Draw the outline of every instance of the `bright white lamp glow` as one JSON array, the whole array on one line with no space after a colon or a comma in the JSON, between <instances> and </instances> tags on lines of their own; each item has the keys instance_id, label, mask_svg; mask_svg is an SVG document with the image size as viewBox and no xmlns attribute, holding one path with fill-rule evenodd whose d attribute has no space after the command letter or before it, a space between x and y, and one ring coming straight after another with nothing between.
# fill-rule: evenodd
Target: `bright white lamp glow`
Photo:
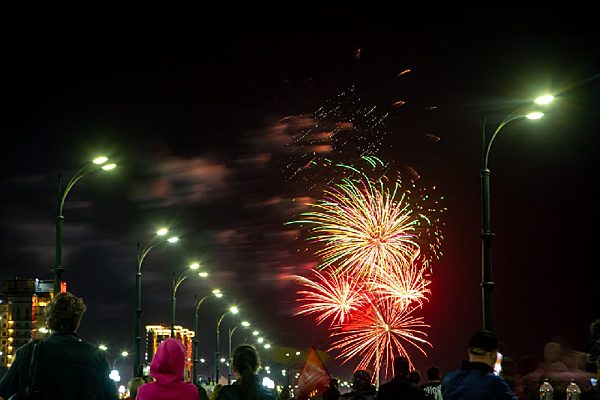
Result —
<instances>
[{"instance_id":1,"label":"bright white lamp glow","mask_svg":"<svg viewBox=\"0 0 600 400\"><path fill-rule=\"evenodd\" d=\"M548 94L537 97L535 100L535 103L541 105L545 105L550 103L554 100L554 96L549 94Z\"/></svg>"},{"instance_id":2,"label":"bright white lamp glow","mask_svg":"<svg viewBox=\"0 0 600 400\"><path fill-rule=\"evenodd\" d=\"M246 321L242 321L241 324L242 326L246 327L250 326L250 322Z\"/></svg>"},{"instance_id":3,"label":"bright white lamp glow","mask_svg":"<svg viewBox=\"0 0 600 400\"><path fill-rule=\"evenodd\" d=\"M189 265L189 267L190 269L195 270L199 269L200 267L199 263L196 262Z\"/></svg>"},{"instance_id":4,"label":"bright white lamp glow","mask_svg":"<svg viewBox=\"0 0 600 400\"><path fill-rule=\"evenodd\" d=\"M173 237L171 237L166 240L170 243L175 243L179 241L179 238L175 236Z\"/></svg>"},{"instance_id":5,"label":"bright white lamp glow","mask_svg":"<svg viewBox=\"0 0 600 400\"><path fill-rule=\"evenodd\" d=\"M168 233L168 229L166 228L161 228L155 233L159 236L163 236L167 234Z\"/></svg>"},{"instance_id":6,"label":"bright white lamp glow","mask_svg":"<svg viewBox=\"0 0 600 400\"><path fill-rule=\"evenodd\" d=\"M99 165L101 165L105 163L108 159L108 158L104 156L100 156L93 159L93 163Z\"/></svg>"},{"instance_id":7,"label":"bright white lamp glow","mask_svg":"<svg viewBox=\"0 0 600 400\"><path fill-rule=\"evenodd\" d=\"M117 164L113 163L109 164L107 164L102 166L101 168L106 171L112 170L112 169L116 168Z\"/></svg>"},{"instance_id":8,"label":"bright white lamp glow","mask_svg":"<svg viewBox=\"0 0 600 400\"><path fill-rule=\"evenodd\" d=\"M229 311L233 314L237 314L239 311L239 309L235 306L231 306L233 307L230 307Z\"/></svg>"},{"instance_id":9,"label":"bright white lamp glow","mask_svg":"<svg viewBox=\"0 0 600 400\"><path fill-rule=\"evenodd\" d=\"M198 276L204 278L208 277L208 273L206 272L200 272L199 271Z\"/></svg>"},{"instance_id":10,"label":"bright white lamp glow","mask_svg":"<svg viewBox=\"0 0 600 400\"><path fill-rule=\"evenodd\" d=\"M526 119L527 118L531 120L536 120L542 118L544 115L544 113L536 111L537 112L531 112L526 115Z\"/></svg>"}]
</instances>

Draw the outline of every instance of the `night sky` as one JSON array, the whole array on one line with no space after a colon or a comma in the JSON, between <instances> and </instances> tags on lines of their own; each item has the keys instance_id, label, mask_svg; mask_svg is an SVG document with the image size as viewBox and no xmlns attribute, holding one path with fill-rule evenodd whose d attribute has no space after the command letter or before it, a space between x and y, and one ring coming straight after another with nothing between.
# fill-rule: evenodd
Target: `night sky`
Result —
<instances>
[{"instance_id":1,"label":"night sky","mask_svg":"<svg viewBox=\"0 0 600 400\"><path fill-rule=\"evenodd\" d=\"M67 198L64 214L64 278L72 291L89 305L80 332L85 340L107 343L111 349L132 348L136 243L148 243L157 227L167 225L182 238L179 244L153 249L143 265L143 323L169 323L171 275L198 259L211 275L207 282L189 278L178 291L178 323L192 327L194 294L203 295L217 285L227 294L220 302L209 300L201 308L200 354L211 360L216 320L233 303L276 346L326 349L331 342L324 327L315 327L312 317L294 317L296 284L286 277L307 272L316 262L293 227L283 225L298 216L300 199L318 196L321 181L289 174L311 151L291 139L306 124L314 123L317 111L343 105L338 120L317 121L325 127L375 107L373 115L386 116L382 127L364 126L365 137L350 135L349 141L377 141L377 154L395 170L419 174L418 185L435 188L446 198L444 256L433 264L431 295L421 312L430 327L428 358L412 353L420 371L438 364L444 373L460 365L469 334L481 327L480 194L481 120L486 117L489 131L517 106L547 90L558 99L539 122L516 121L502 130L490 155L493 246L496 328L507 355L540 357L544 343L557 336L577 350L584 350L591 322L598 317L597 211L600 44L597 25L565 16L545 20L509 19L502 24L474 19L403 15L396 22L386 10L352 11L299 10L262 13L250 19L242 9L193 19L112 17L86 14L86 18L16 18L2 27L2 135L1 280L26 276L50 279L54 258L54 221L59 170L68 177L98 153L108 154L120 164L112 173L94 173L79 181ZM335 375L347 379L355 363L342 367L331 358L326 362ZM346 163L356 162L356 152L335 150L325 155ZM552 25L551 33L543 33L542 22ZM239 328L233 345L245 337ZM234 322L227 316L222 332Z\"/></svg>"}]
</instances>

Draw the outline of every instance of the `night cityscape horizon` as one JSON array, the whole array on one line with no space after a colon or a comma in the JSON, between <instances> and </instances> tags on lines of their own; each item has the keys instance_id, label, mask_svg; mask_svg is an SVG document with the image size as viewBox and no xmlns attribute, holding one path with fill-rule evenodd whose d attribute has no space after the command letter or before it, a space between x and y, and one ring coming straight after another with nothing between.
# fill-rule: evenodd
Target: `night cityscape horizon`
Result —
<instances>
[{"instance_id":1,"label":"night cityscape horizon","mask_svg":"<svg viewBox=\"0 0 600 400\"><path fill-rule=\"evenodd\" d=\"M53 280L59 172L64 185L81 167L102 154L118 166L106 172L98 166L74 184L64 202L62 261L67 288L88 305L79 332L83 340L108 346L108 362L118 364L123 384L133 376L137 252L155 239L157 230L164 227L180 239L175 243L158 242L143 259L141 289L142 360L147 325L171 326L172 281L195 262L207 277L189 276L176 289L176 324L193 330L196 301L206 295L198 315L199 375L213 374L217 322L222 317L219 354L228 356L227 330L236 327L231 344L256 343L265 365L285 365L293 356L297 370L311 347L317 348L332 376L348 381L362 357L342 358L329 319L319 324L315 314L298 315L306 287L299 278L332 268L375 293L364 265L340 256L313 229L337 212L326 207L349 193L375 193L408 202L417 216L408 247L428 282L420 297L393 307L410 305L414 318L422 318L420 350L403 342L415 368L423 373L431 366L439 366L443 375L461 365L470 334L482 328L482 231L481 181L483 120L488 137L516 109L520 114L539 94L554 94L554 102L535 110L545 112L540 120L517 119L502 127L490 152L491 253L493 273L493 321L504 355L517 360L527 355L541 362L545 343L557 340L565 348L585 353L592 322L600 318L597 302L599 275L596 263L595 201L597 184L600 69L598 28L587 23L559 26L552 32L539 32L539 25L516 20L504 31L495 24L440 22L434 30L419 26L308 26L300 31L301 18L287 26L285 14L264 16L255 25L236 12L229 20L200 26L168 20L158 27L147 21L114 21L109 29L99 22L41 23L5 43L3 129L1 283L13 279ZM252 341L255 329L271 348ZM394 255L379 263L399 264L402 257ZM237 315L225 315L232 304L240 309ZM220 299L209 295L217 287L224 293ZM391 378L381 369L382 382Z\"/></svg>"}]
</instances>

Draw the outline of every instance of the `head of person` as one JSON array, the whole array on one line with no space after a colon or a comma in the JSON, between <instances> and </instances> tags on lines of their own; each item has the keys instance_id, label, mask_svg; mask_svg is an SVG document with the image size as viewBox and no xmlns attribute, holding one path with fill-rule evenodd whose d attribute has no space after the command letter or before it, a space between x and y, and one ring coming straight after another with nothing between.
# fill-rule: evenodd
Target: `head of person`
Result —
<instances>
[{"instance_id":1,"label":"head of person","mask_svg":"<svg viewBox=\"0 0 600 400\"><path fill-rule=\"evenodd\" d=\"M402 375L407 376L410 370L410 366L409 362L407 358L403 356L396 356L393 361L394 375Z\"/></svg>"},{"instance_id":2,"label":"head of person","mask_svg":"<svg viewBox=\"0 0 600 400\"><path fill-rule=\"evenodd\" d=\"M419 371L417 370L413 370L411 371L410 371L407 377L408 381L416 385L418 385L420 381L421 377L421 375Z\"/></svg>"},{"instance_id":3,"label":"head of person","mask_svg":"<svg viewBox=\"0 0 600 400\"><path fill-rule=\"evenodd\" d=\"M130 397L134 399L137 395L138 388L142 385L146 383L145 379L141 377L135 377L129 381L129 385Z\"/></svg>"},{"instance_id":4,"label":"head of person","mask_svg":"<svg viewBox=\"0 0 600 400\"><path fill-rule=\"evenodd\" d=\"M499 346L496 336L493 332L484 330L474 333L469 340L468 347L469 362L481 362L493 367L497 358Z\"/></svg>"},{"instance_id":5,"label":"head of person","mask_svg":"<svg viewBox=\"0 0 600 400\"><path fill-rule=\"evenodd\" d=\"M433 366L434 367L430 367L427 371L427 377L429 381L438 381L441 379L441 375L439 367Z\"/></svg>"},{"instance_id":6,"label":"head of person","mask_svg":"<svg viewBox=\"0 0 600 400\"><path fill-rule=\"evenodd\" d=\"M48 328L56 332L76 332L79 328L82 317L86 310L85 304L81 298L79 298L68 292L63 292L55 296L53 300L49 303L45 309L45 317Z\"/></svg>"},{"instance_id":7,"label":"head of person","mask_svg":"<svg viewBox=\"0 0 600 400\"><path fill-rule=\"evenodd\" d=\"M562 347L559 343L551 341L546 344L544 348L544 361L548 363L558 362L562 352Z\"/></svg>"},{"instance_id":8,"label":"head of person","mask_svg":"<svg viewBox=\"0 0 600 400\"><path fill-rule=\"evenodd\" d=\"M257 383L256 374L260 368L260 359L257 351L254 346L245 344L237 347L233 353L233 370L239 375L241 383L241 394L242 400L257 400Z\"/></svg>"},{"instance_id":9,"label":"head of person","mask_svg":"<svg viewBox=\"0 0 600 400\"><path fill-rule=\"evenodd\" d=\"M364 370L358 370L354 372L352 379L352 389L357 391L364 390L369 388L371 383L371 376L369 372Z\"/></svg>"},{"instance_id":10,"label":"head of person","mask_svg":"<svg viewBox=\"0 0 600 400\"><path fill-rule=\"evenodd\" d=\"M150 372L153 378L158 382L162 384L167 384L178 381L184 380L185 348L180 340L173 338L168 338L159 344L150 366Z\"/></svg>"}]
</instances>

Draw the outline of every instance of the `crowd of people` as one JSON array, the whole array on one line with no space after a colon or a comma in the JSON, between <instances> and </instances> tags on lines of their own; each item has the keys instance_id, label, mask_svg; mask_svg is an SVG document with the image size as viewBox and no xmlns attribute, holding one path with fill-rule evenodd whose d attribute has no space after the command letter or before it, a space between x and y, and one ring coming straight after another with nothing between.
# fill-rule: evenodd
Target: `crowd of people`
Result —
<instances>
[{"instance_id":1,"label":"crowd of people","mask_svg":"<svg viewBox=\"0 0 600 400\"><path fill-rule=\"evenodd\" d=\"M600 400L600 390L591 383L600 376L600 321L596 321L591 328L590 353L564 352L559 342L549 342L544 349L544 360L537 366L525 357L516 368L514 361L506 357L502 374L495 373L494 367L498 359L499 343L494 333L486 331L475 332L467 343L468 360L458 370L449 372L443 376L439 368L433 366L427 370L427 382L421 384L421 372L411 368L407 357L396 357L393 362L394 375L390 381L374 387L371 373L359 369L353 373L351 391L340 394L338 379L331 379L328 386L315 395L320 400L466 400L472 399L531 400L540 398L539 386L544 382L553 387L555 400L562 400L568 390L580 390L580 400ZM0 400L27 399L72 400L114 400L119 398L114 382L109 378L109 365L102 351L95 346L80 339L77 334L86 307L82 299L67 292L58 294L46 308L46 322L53 333L46 339L33 341L18 349L13 363L0 382ZM170 338L160 343L150 365L150 378L135 377L129 383L129 400L290 400L290 390L286 387L279 393L262 385L257 374L261 364L258 353L252 345L241 345L235 349L232 359L236 380L230 385L215 385L209 395L202 385L186 382L184 378L185 348L178 339Z\"/></svg>"}]
</instances>

